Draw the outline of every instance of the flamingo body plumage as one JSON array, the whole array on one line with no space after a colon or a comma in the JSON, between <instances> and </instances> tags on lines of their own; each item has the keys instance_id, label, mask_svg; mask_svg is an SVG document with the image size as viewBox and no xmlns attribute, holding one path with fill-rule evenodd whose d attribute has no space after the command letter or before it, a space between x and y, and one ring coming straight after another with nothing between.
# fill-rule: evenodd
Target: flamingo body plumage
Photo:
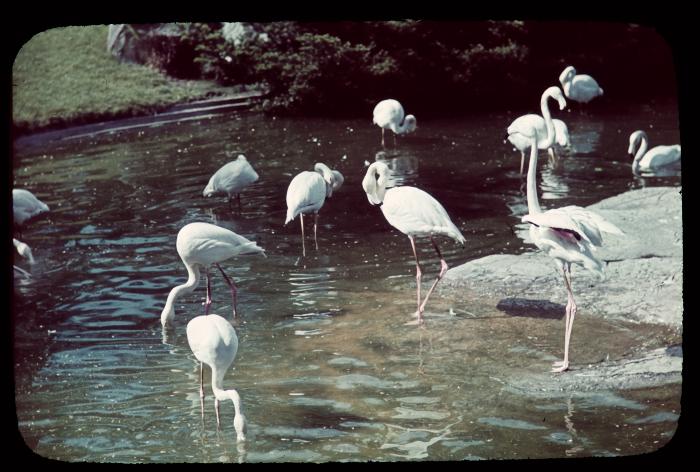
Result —
<instances>
[{"instance_id":1,"label":"flamingo body plumage","mask_svg":"<svg viewBox=\"0 0 700 472\"><path fill-rule=\"evenodd\" d=\"M245 156L240 154L237 159L226 164L216 171L211 177L207 185L203 191L203 196L208 197L217 194L227 194L230 201L235 196L240 196L240 192L245 188L258 180L259 176L247 160Z\"/></svg>"},{"instance_id":2,"label":"flamingo body plumage","mask_svg":"<svg viewBox=\"0 0 700 472\"><path fill-rule=\"evenodd\" d=\"M14 222L18 225L24 225L25 222L41 214L49 211L49 206L37 198L34 194L27 190L23 189L13 189L12 193L13 203L13 212Z\"/></svg>"}]
</instances>

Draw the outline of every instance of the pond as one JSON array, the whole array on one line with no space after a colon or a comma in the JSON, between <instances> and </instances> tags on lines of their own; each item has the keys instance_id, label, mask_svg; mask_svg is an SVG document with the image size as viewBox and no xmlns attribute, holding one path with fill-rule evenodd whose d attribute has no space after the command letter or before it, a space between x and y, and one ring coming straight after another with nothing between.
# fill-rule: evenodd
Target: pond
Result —
<instances>
[{"instance_id":1,"label":"pond","mask_svg":"<svg viewBox=\"0 0 700 472\"><path fill-rule=\"evenodd\" d=\"M13 187L29 189L50 206L51 212L23 229L22 237L32 248L37 264L15 263L32 272L32 278L15 280L13 296L15 397L19 431L29 447L43 457L71 461L120 462L294 462L448 460L626 455L654 451L672 438L680 411L680 385L620 392L582 393L533 401L508 388L503 378L545 372L561 350L561 318L520 318L503 314L492 301L434 293L426 310L426 328L406 325L415 310L415 267L408 239L387 223L378 207L370 205L360 185L368 163L382 158L390 164L396 184L420 186L439 200L467 239L465 248L439 237L440 248L450 267L490 254L532 251L514 232L526 210L524 180L519 174L519 153L503 142L507 125L523 111L454 118L420 118L417 132L381 149L380 130L367 119L279 118L248 112L203 116L177 122L96 133L43 143L30 140L15 143ZM194 220L215 223L257 242L268 256L240 256L221 264L238 285L238 355L223 384L239 391L248 423L248 440L236 443L231 402L221 403L222 429L217 431L208 368L205 372L205 419L200 417L199 366L186 342L185 327L190 318L204 313L205 283L177 301L173 329L162 330L159 316L171 288L186 281L187 273L174 248L178 229ZM656 178L633 177L627 149L630 132L646 128L653 145L680 143L676 103L653 105L596 105L553 114L568 123L572 144L554 165L542 156L538 181L542 206L585 205L642 186L680 186L680 171ZM344 174L345 183L320 210L317 251L307 217L307 257L302 257L299 218L285 227L285 192L293 176L321 161ZM581 316L578 344L585 345L584 333L608 351L582 348L578 362L597 362L601 356L622 357L635 346L658 347L681 340L663 327L627 324ZM211 174L242 152L261 177L242 193L240 208L223 197L204 198L201 194ZM213 312L231 319L231 298L222 276L212 270ZM418 241L426 289L439 269L439 261L429 243Z\"/></svg>"}]
</instances>

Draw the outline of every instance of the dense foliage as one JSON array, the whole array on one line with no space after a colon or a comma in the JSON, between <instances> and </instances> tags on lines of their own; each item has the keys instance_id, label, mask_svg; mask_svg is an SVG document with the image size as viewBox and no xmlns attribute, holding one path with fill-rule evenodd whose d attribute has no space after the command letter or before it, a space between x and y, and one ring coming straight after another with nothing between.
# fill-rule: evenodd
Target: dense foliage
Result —
<instances>
[{"instance_id":1,"label":"dense foliage","mask_svg":"<svg viewBox=\"0 0 700 472\"><path fill-rule=\"evenodd\" d=\"M675 94L675 79L671 52L664 40L652 28L611 22L512 22L387 21L383 22L278 22L249 24L255 32L234 43L224 40L221 24L189 23L187 36L196 51L194 55L202 76L226 83L263 83L270 92L265 108L290 112L363 113L381 98L394 97L405 103L408 108L426 113L446 113L511 106L532 106L532 96L538 96L547 86L558 85L558 75L566 65L574 64L579 71L594 74L607 92L614 92L617 97L644 97L661 93ZM634 70L650 71L632 79Z\"/></svg>"}]
</instances>

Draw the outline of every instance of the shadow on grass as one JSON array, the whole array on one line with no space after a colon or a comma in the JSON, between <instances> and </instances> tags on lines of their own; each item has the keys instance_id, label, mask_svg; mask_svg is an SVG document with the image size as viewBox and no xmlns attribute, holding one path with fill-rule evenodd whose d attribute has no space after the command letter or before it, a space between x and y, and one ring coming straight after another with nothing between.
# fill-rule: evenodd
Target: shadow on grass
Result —
<instances>
[{"instance_id":1,"label":"shadow on grass","mask_svg":"<svg viewBox=\"0 0 700 472\"><path fill-rule=\"evenodd\" d=\"M520 298L507 298L499 301L495 308L511 316L551 319L563 319L566 309L564 305L553 303L547 300L536 300Z\"/></svg>"}]
</instances>

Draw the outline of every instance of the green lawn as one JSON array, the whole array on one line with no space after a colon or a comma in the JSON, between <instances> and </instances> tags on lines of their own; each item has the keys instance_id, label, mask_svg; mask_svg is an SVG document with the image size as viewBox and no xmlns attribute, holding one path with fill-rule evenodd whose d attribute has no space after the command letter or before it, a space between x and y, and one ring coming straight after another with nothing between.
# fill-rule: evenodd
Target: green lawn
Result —
<instances>
[{"instance_id":1,"label":"green lawn","mask_svg":"<svg viewBox=\"0 0 700 472\"><path fill-rule=\"evenodd\" d=\"M217 88L210 83L193 81L175 81L148 67L130 64L121 64L106 51L107 25L75 26L51 29L37 34L20 49L13 66L13 122L20 131L31 131L46 127L73 124L112 117L133 115L155 110L171 104L201 97Z\"/></svg>"}]
</instances>

